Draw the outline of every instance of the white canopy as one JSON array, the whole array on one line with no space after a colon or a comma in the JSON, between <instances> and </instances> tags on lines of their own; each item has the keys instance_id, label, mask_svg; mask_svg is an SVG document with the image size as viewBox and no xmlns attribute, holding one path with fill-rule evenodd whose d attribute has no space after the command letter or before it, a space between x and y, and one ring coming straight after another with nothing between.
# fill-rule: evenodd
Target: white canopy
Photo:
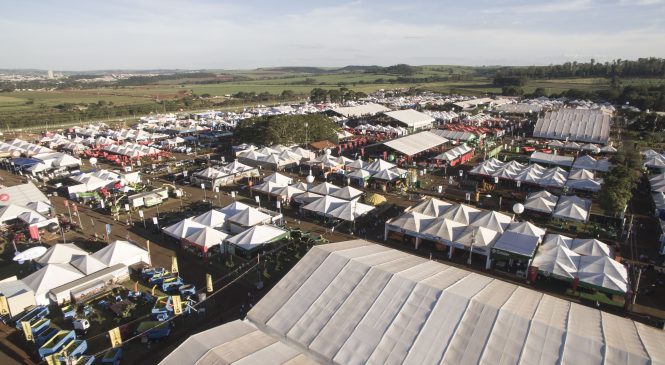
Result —
<instances>
[{"instance_id":1,"label":"white canopy","mask_svg":"<svg viewBox=\"0 0 665 365\"><path fill-rule=\"evenodd\" d=\"M84 277L84 274L68 263L53 263L47 265L33 273L22 279L23 282L34 291L38 304L46 304L42 302L37 298L52 289L68 283L77 279Z\"/></svg>"},{"instance_id":2,"label":"white canopy","mask_svg":"<svg viewBox=\"0 0 665 365\"><path fill-rule=\"evenodd\" d=\"M434 198L428 198L418 204L414 207L410 209L411 212L415 212L434 217L436 217L440 215L454 204Z\"/></svg>"},{"instance_id":3,"label":"white canopy","mask_svg":"<svg viewBox=\"0 0 665 365\"><path fill-rule=\"evenodd\" d=\"M58 263L62 263L62 264L70 262L74 256L83 256L88 255L88 253L74 244L72 243L57 243L49 248L42 256L35 260L38 264L42 265Z\"/></svg>"},{"instance_id":4,"label":"white canopy","mask_svg":"<svg viewBox=\"0 0 665 365\"><path fill-rule=\"evenodd\" d=\"M197 222L190 218L187 218L179 222L170 226L164 228L163 231L166 234L174 238L179 239L185 238L187 236L191 235L194 231L199 230L207 226Z\"/></svg>"},{"instance_id":5,"label":"white canopy","mask_svg":"<svg viewBox=\"0 0 665 365\"><path fill-rule=\"evenodd\" d=\"M352 200L357 198L363 194L363 191L357 189L350 186L346 186L344 187L339 189L331 193L330 195L334 197L340 198L346 200Z\"/></svg>"},{"instance_id":6,"label":"white canopy","mask_svg":"<svg viewBox=\"0 0 665 365\"><path fill-rule=\"evenodd\" d=\"M73 266L84 274L87 275L94 273L103 269L109 267L92 255L81 255L79 256L74 256L70 263Z\"/></svg>"},{"instance_id":7,"label":"white canopy","mask_svg":"<svg viewBox=\"0 0 665 365\"><path fill-rule=\"evenodd\" d=\"M539 271L543 272L546 276L551 274L560 278L572 280L577 276L580 255L570 250L564 246L557 246L548 250L541 248L536 255L531 265L537 267Z\"/></svg>"},{"instance_id":8,"label":"white canopy","mask_svg":"<svg viewBox=\"0 0 665 365\"><path fill-rule=\"evenodd\" d=\"M555 207L558 200L557 196L548 192L545 190L539 192L533 193L528 196L524 204L525 209L530 210L551 214L553 212Z\"/></svg>"},{"instance_id":9,"label":"white canopy","mask_svg":"<svg viewBox=\"0 0 665 365\"><path fill-rule=\"evenodd\" d=\"M628 290L628 276L626 268L615 260L605 256L581 256L577 276L581 282L606 289L625 294Z\"/></svg>"},{"instance_id":10,"label":"white canopy","mask_svg":"<svg viewBox=\"0 0 665 365\"><path fill-rule=\"evenodd\" d=\"M251 207L247 209L227 218L229 222L231 222L245 227L249 227L264 223L269 222L271 218L271 216L262 212L255 208Z\"/></svg>"},{"instance_id":11,"label":"white canopy","mask_svg":"<svg viewBox=\"0 0 665 365\"><path fill-rule=\"evenodd\" d=\"M330 195L339 190L341 188L333 184L326 182L324 182L309 189L309 192L315 193L323 195Z\"/></svg>"},{"instance_id":12,"label":"white canopy","mask_svg":"<svg viewBox=\"0 0 665 365\"><path fill-rule=\"evenodd\" d=\"M556 218L572 220L586 222L589 215L589 210L591 203L590 201L574 196L561 196L553 212L552 216Z\"/></svg>"},{"instance_id":13,"label":"white canopy","mask_svg":"<svg viewBox=\"0 0 665 365\"><path fill-rule=\"evenodd\" d=\"M281 174L277 173L273 173L262 180L265 182L270 182L275 183L282 186L290 185L292 183L292 179L291 178Z\"/></svg>"},{"instance_id":14,"label":"white canopy","mask_svg":"<svg viewBox=\"0 0 665 365\"><path fill-rule=\"evenodd\" d=\"M209 227L205 227L201 229L196 230L188 236L184 238L187 241L195 244L202 247L209 248L221 244L229 236L228 234L213 228Z\"/></svg>"},{"instance_id":15,"label":"white canopy","mask_svg":"<svg viewBox=\"0 0 665 365\"><path fill-rule=\"evenodd\" d=\"M133 244L127 241L118 240L90 255L92 256L100 261L108 267L118 264L129 266L142 262L151 265L151 260L148 251Z\"/></svg>"},{"instance_id":16,"label":"white canopy","mask_svg":"<svg viewBox=\"0 0 665 365\"><path fill-rule=\"evenodd\" d=\"M255 226L227 239L227 242L239 247L247 251L249 251L264 244L272 242L282 237L289 232L277 227L269 225L258 225L260 226Z\"/></svg>"},{"instance_id":17,"label":"white canopy","mask_svg":"<svg viewBox=\"0 0 665 365\"><path fill-rule=\"evenodd\" d=\"M226 220L226 214L223 213L217 210L213 209L191 219L192 221L200 224L206 226L213 228L223 226Z\"/></svg>"}]
</instances>

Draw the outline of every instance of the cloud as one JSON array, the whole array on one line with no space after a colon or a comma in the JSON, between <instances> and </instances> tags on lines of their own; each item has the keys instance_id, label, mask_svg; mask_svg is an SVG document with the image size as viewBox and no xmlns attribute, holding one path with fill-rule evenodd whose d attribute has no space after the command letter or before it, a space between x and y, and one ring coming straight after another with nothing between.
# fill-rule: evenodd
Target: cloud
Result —
<instances>
[{"instance_id":1,"label":"cloud","mask_svg":"<svg viewBox=\"0 0 665 365\"><path fill-rule=\"evenodd\" d=\"M500 13L523 14L545 13L568 12L584 10L589 8L593 5L591 0L558 0L560 1L545 2L547 3L530 2L523 4L502 7L487 9L483 11L487 13ZM655 1L653 0L644 0L647 1Z\"/></svg>"}]
</instances>

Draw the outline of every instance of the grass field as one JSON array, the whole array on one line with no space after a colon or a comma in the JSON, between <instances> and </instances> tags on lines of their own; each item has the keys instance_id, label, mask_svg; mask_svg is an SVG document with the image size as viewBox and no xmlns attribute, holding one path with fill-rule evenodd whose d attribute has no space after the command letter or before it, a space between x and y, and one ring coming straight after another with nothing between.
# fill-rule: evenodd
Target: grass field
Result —
<instances>
[{"instance_id":1,"label":"grass field","mask_svg":"<svg viewBox=\"0 0 665 365\"><path fill-rule=\"evenodd\" d=\"M290 90L303 96L308 95L313 88L335 89L341 86L357 91L368 93L382 89L386 90L411 87L444 93L456 93L468 95L483 95L489 93L500 93L501 89L493 85L490 78L477 76L467 81L426 82L425 77L451 77L451 75L474 75L474 68L459 66L447 66L423 66L418 73L411 76L417 82L405 83L395 83L396 75L368 73L352 71L331 73L324 69L314 73L306 73L299 69L269 69L225 71L219 73L247 77L251 80L210 84L191 84L192 79L168 80L151 85L126 87L113 87L79 90L24 91L0 94L0 117L9 118L15 113L42 112L63 103L82 104L96 103L101 100L118 105L130 105L152 103L157 100L167 100L191 93L199 95L223 96L243 92L280 94L285 90ZM560 93L569 89L595 90L609 88L609 80L602 78L575 78L577 79L532 80L523 88L526 93L531 93L537 88L543 88L548 93ZM623 79L623 85L655 85L665 83L663 79ZM379 79L385 80L381 83L375 83Z\"/></svg>"}]
</instances>

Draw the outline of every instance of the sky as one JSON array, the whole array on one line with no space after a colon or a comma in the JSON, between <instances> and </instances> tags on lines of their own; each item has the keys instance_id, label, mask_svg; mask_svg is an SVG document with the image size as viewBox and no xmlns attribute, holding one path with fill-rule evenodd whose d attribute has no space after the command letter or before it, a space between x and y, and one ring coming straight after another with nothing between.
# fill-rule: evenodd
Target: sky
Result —
<instances>
[{"instance_id":1,"label":"sky","mask_svg":"<svg viewBox=\"0 0 665 365\"><path fill-rule=\"evenodd\" d=\"M260 67L301 66L391 65L401 63L416 65L543 65L574 61L633 59L641 57L665 57L665 0L469 0L461 1L435 0L387 1L250 0L240 1L192 0L109 0L101 1L75 0L45 1L0 1L0 68L30 68L72 71L115 69L251 69Z\"/></svg>"}]
</instances>

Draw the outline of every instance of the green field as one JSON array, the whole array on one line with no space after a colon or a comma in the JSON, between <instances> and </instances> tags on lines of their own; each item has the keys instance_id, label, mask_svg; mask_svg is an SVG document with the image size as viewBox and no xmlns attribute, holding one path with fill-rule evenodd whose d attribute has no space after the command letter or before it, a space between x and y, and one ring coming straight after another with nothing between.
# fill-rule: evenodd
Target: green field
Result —
<instances>
[{"instance_id":1,"label":"green field","mask_svg":"<svg viewBox=\"0 0 665 365\"><path fill-rule=\"evenodd\" d=\"M242 77L248 80L205 84L195 84L193 80L204 81L211 79L184 78L176 80L162 80L154 84L142 86L112 86L88 89L21 91L0 94L0 123L10 124L19 117L23 120L42 119L59 112L56 107L66 104L74 104L85 109L88 105L104 101L107 105L124 106L142 105L152 110L162 110L159 101L180 99L187 96L208 94L212 96L222 97L240 92L261 94L266 92L274 95L279 95L285 90L291 90L297 95L296 100L304 100L313 88L334 89L345 87L354 91L368 93L383 89L415 88L443 93L453 93L469 95L484 95L490 93L501 93L501 88L492 84L492 80L489 76L493 69L443 65L445 66L421 66L415 74L407 76L408 82L396 82L398 75L343 70L318 69L309 73L297 68L220 71L215 73L232 77ZM531 93L537 88L543 88L547 94L560 93L569 89L596 90L609 88L609 80L604 78L573 78L565 79L530 80L523 88L526 93ZM621 79L622 85L656 85L665 83L664 79ZM463 79L465 81L431 81L436 80L456 80ZM273 101L282 102L278 96Z\"/></svg>"}]
</instances>

